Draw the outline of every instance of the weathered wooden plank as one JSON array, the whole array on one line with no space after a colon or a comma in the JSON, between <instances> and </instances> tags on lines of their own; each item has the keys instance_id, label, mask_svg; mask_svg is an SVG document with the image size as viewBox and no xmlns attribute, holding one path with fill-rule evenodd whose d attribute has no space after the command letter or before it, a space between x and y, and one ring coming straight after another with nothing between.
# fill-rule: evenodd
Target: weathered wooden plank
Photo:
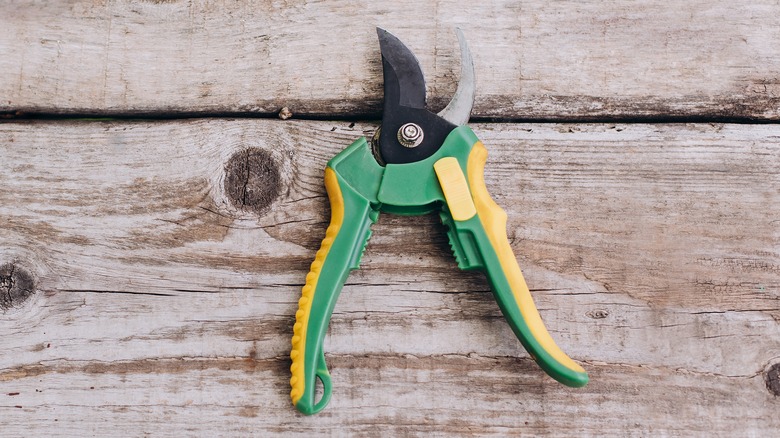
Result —
<instances>
[{"instance_id":1,"label":"weathered wooden plank","mask_svg":"<svg viewBox=\"0 0 780 438\"><path fill-rule=\"evenodd\" d=\"M29 375L0 383L5 388L16 388L14 396L0 395L4 435L29 436L31 431L48 429L50 434L80 436L86 434L136 436L229 435L298 436L324 435L441 436L465 435L526 436L772 436L776 431L776 402L767 402L761 377L731 378L647 367L589 365L594 382L581 390L555 388L540 379L532 360L472 356L372 356L330 355L334 381L342 382L328 409L313 417L296 415L287 398L288 361L284 359L255 359L244 357L197 359L191 358L90 363L54 361L28 368Z\"/></svg>"},{"instance_id":2,"label":"weathered wooden plank","mask_svg":"<svg viewBox=\"0 0 780 438\"><path fill-rule=\"evenodd\" d=\"M333 406L317 417L302 420L287 402L289 338L300 287L328 220L322 173L325 161L359 135L370 134L376 125L358 123L249 120L194 120L174 122L33 122L0 124L0 266L7 265L1 286L13 293L0 312L0 418L9 419L8 433L32 434L62 425L61 434L110 430L174 435L191 426L202 432L288 432L512 433L576 435L709 433L766 435L778 427L776 390L766 386L767 372L780 358L780 230L777 220L780 207L780 127L773 125L590 125L478 124L473 127L491 151L486 177L489 189L509 213L509 235L545 321L559 344L593 373L593 382L582 391L558 386L533 365L503 320L481 276L457 271L441 228L434 217L405 218L381 216L360 268L350 278L335 311L326 347L334 378ZM249 207L235 206L224 190L238 171L249 176ZM227 165L236 155L249 169Z\"/></svg>"},{"instance_id":3,"label":"weathered wooden plank","mask_svg":"<svg viewBox=\"0 0 780 438\"><path fill-rule=\"evenodd\" d=\"M475 55L478 80L476 117L549 119L650 118L666 117L780 119L780 29L777 25L780 7L775 0L755 1L736 9L725 0L679 2L673 5L663 1L498 1L465 3L453 0L428 2L406 0L389 3L362 1L297 2L139 1L96 2L83 1L40 4L24 1L0 4L0 111L119 114L226 113L275 113L285 105L298 115L331 115L374 116L381 110L381 69L374 26L384 26L398 35L415 51L425 69L433 107L441 107L455 89L459 59L453 27L463 27Z\"/></svg>"}]
</instances>

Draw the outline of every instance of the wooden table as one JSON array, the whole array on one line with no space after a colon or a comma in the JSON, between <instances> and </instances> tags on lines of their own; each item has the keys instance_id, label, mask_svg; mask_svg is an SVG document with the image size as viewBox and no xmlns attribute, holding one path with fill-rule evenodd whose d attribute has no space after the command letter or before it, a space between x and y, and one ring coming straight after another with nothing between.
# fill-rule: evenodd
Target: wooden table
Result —
<instances>
[{"instance_id":1,"label":"wooden table","mask_svg":"<svg viewBox=\"0 0 780 438\"><path fill-rule=\"evenodd\" d=\"M777 436L780 421L780 2L764 0L741 6L723 0L678 2L580 1L397 2L339 1L83 1L43 3L20 1L0 3L0 317L0 436L169 436L326 435ZM475 57L478 85L471 126L490 151L486 179L489 190L509 214L508 234L541 313L556 342L591 373L591 383L583 389L568 389L546 376L528 356L505 323L482 275L458 271L437 217L380 217L360 268L349 277L332 319L325 346L335 389L328 409L313 417L299 415L289 401L290 338L300 289L330 217L321 173L327 160L358 137L373 134L381 114L381 69L375 25L397 34L417 55L426 74L431 108L442 108L456 88L459 62L454 26L463 28ZM293 114L289 120L276 117L283 106Z\"/></svg>"}]
</instances>

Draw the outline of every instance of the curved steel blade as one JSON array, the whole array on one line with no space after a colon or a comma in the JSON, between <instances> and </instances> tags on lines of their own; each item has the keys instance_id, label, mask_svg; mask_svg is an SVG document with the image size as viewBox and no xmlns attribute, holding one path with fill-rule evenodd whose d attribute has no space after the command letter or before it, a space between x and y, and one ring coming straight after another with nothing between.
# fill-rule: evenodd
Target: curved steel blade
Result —
<instances>
[{"instance_id":1,"label":"curved steel blade","mask_svg":"<svg viewBox=\"0 0 780 438\"><path fill-rule=\"evenodd\" d=\"M473 60L464 35L461 29L457 28L456 31L458 37L461 53L461 70L460 77L457 89L452 99L449 103L438 115L456 126L467 124L474 103L475 93L475 77Z\"/></svg>"},{"instance_id":2,"label":"curved steel blade","mask_svg":"<svg viewBox=\"0 0 780 438\"><path fill-rule=\"evenodd\" d=\"M388 105L424 109L426 99L425 80L417 58L398 38L385 30L377 27L377 31L383 63L384 93L385 110L388 111Z\"/></svg>"}]
</instances>

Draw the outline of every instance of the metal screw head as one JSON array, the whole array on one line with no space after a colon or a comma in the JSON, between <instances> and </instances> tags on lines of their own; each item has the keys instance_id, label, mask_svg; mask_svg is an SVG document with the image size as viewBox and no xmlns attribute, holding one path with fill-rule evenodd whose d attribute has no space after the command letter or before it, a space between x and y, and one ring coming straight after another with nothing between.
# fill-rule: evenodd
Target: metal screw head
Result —
<instances>
[{"instance_id":1,"label":"metal screw head","mask_svg":"<svg viewBox=\"0 0 780 438\"><path fill-rule=\"evenodd\" d=\"M399 128L397 135L398 140L401 145L408 148L413 148L419 146L422 142L424 137L424 133L421 127L414 123L406 123Z\"/></svg>"}]
</instances>

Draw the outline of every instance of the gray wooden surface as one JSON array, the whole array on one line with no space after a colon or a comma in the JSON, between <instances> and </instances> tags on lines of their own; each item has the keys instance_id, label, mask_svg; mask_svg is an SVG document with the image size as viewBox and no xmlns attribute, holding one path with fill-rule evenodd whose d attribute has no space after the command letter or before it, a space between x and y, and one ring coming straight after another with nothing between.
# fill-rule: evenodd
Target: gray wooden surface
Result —
<instances>
[{"instance_id":1,"label":"gray wooden surface","mask_svg":"<svg viewBox=\"0 0 780 438\"><path fill-rule=\"evenodd\" d=\"M0 111L7 112L0 134L0 436L429 435L674 436L774 436L780 425L780 128L778 3L767 1L737 8L724 2L688 2L673 6L660 2L483 2L468 7L451 2L398 2L391 5L347 2L73 2L42 5L16 1L0 4ZM301 417L289 402L289 341L300 289L329 220L322 175L325 162L357 137L374 133L382 95L375 25L389 28L413 48L427 73L435 107L455 90L458 58L453 26L462 26L476 57L478 80L476 115L486 118L580 121L593 118L597 123L472 123L490 153L486 174L487 187L509 216L508 235L544 320L558 344L589 371L592 383L581 389L565 388L542 374L506 325L482 275L458 271L437 217L380 216L360 269L350 276L334 313L325 348L335 385L331 405L315 417ZM144 116L144 120L64 120L66 114ZM243 117L272 115L286 104L294 113L292 120ZM247 187L246 197L236 198L235 184ZM726 119L770 123L728 124ZM664 123L676 118L699 123Z\"/></svg>"},{"instance_id":2,"label":"gray wooden surface","mask_svg":"<svg viewBox=\"0 0 780 438\"><path fill-rule=\"evenodd\" d=\"M0 111L108 114L157 114L233 112L255 114L274 113L286 105L294 113L327 117L340 116L375 117L381 110L381 66L374 26L382 26L395 33L415 51L426 73L433 104L442 107L454 89L459 55L453 27L462 27L473 50L479 86L474 116L515 119L698 118L780 119L780 25L780 4L775 0L761 0L738 5L725 0L707 1L512 1L468 2L456 1L319 1L256 1L73 1L42 5L27 1L0 3L2 50L0 58Z\"/></svg>"}]
</instances>

